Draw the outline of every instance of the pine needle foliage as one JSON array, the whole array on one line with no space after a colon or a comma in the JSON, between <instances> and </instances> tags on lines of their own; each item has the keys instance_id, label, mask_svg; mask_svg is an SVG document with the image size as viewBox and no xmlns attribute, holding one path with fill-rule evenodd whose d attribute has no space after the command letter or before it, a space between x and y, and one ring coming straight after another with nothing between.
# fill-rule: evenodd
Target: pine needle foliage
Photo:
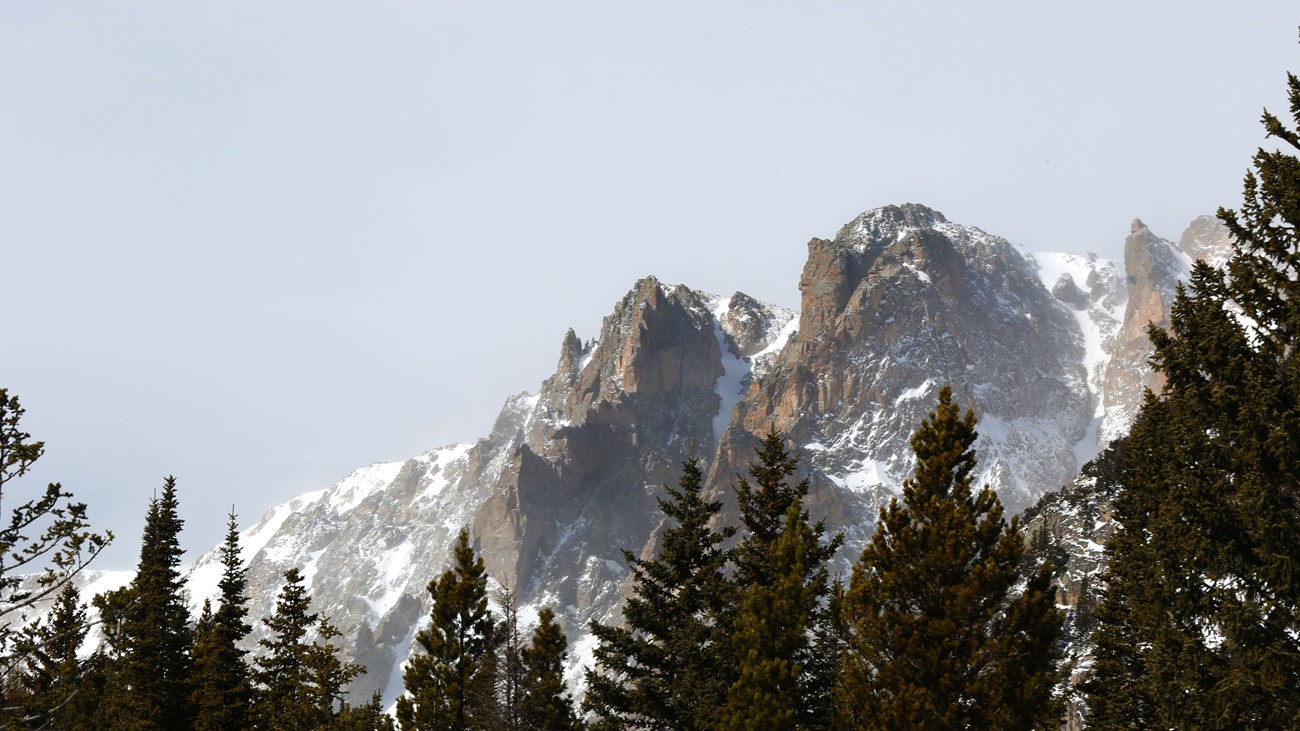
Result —
<instances>
[{"instance_id":1,"label":"pine needle foliage","mask_svg":"<svg viewBox=\"0 0 1300 731\"><path fill-rule=\"evenodd\" d=\"M462 530L453 549L453 566L427 587L433 601L430 627L417 634L416 641L423 652L412 655L407 664L404 676L405 692L397 701L396 714L399 726L405 731L478 729L487 727L500 717L495 691L498 632L488 604L487 577L482 558L476 555L470 544L468 531Z\"/></svg>"},{"instance_id":2,"label":"pine needle foliage","mask_svg":"<svg viewBox=\"0 0 1300 731\"><path fill-rule=\"evenodd\" d=\"M911 439L918 463L913 477L904 483L902 501L894 499L882 510L875 534L855 565L842 610L848 639L836 702L838 727L857 729L1049 729L1059 725L1060 711L1051 694L1057 679L1054 654L1062 619L1055 607L1049 571L1045 566L1022 588L1017 586L1017 568L1025 548L1015 520L1005 522L1000 502L991 488L972 489L976 416L970 410L963 414L945 385L937 405Z\"/></svg>"},{"instance_id":3,"label":"pine needle foliage","mask_svg":"<svg viewBox=\"0 0 1300 731\"><path fill-rule=\"evenodd\" d=\"M195 632L195 642L192 652L194 664L191 698L195 714L194 731L241 731L249 726L252 692L251 681L246 659L247 652L239 645L252 629L246 620L248 609L246 570L242 563L236 517L233 511L228 517L228 530L220 551L223 573L218 586L221 593L217 610L205 621L200 619Z\"/></svg>"},{"instance_id":4,"label":"pine needle foliage","mask_svg":"<svg viewBox=\"0 0 1300 731\"><path fill-rule=\"evenodd\" d=\"M93 714L103 682L94 672L96 660L79 658L78 651L88 630L85 608L74 585L67 582L60 591L48 616L36 620L21 630L14 642L16 651L22 660L10 673L4 684L9 702L0 718L0 728L31 729L51 728L66 729L92 729L97 727Z\"/></svg>"},{"instance_id":5,"label":"pine needle foliage","mask_svg":"<svg viewBox=\"0 0 1300 731\"><path fill-rule=\"evenodd\" d=\"M298 729L336 729L349 716L349 708L342 702L344 689L363 669L358 665L342 663L334 641L340 634L327 619L309 611L310 599L300 571L295 567L286 571L274 613L264 621L271 635L258 642L267 652L255 659L256 700L253 710L257 728L263 731L294 731Z\"/></svg>"},{"instance_id":6,"label":"pine needle foliage","mask_svg":"<svg viewBox=\"0 0 1300 731\"><path fill-rule=\"evenodd\" d=\"M1300 375L1296 360L1300 321L1300 141L1300 80L1288 75L1292 128L1266 111L1262 122L1279 149L1258 151L1245 181L1241 212L1220 210L1219 216L1233 236L1233 252L1225 270L1198 261L1187 288L1180 288L1171 311L1170 330L1150 329L1156 367L1167 379L1161 396L1149 395L1129 437L1123 477L1124 490L1115 503L1120 528L1107 545L1109 569L1096 617L1097 660L1087 685L1090 728L1107 729L1143 727L1293 729L1300 717L1300 461Z\"/></svg>"},{"instance_id":7,"label":"pine needle foliage","mask_svg":"<svg viewBox=\"0 0 1300 731\"><path fill-rule=\"evenodd\" d=\"M44 442L34 440L21 428L25 411L17 396L0 387L0 500L8 511L7 523L0 519L0 675L6 674L16 665L28 659L23 653L13 651L11 641L25 614L41 600L56 596L65 585L105 548L112 539L112 533L95 534L90 531L85 504L73 502L73 495L57 483L50 483L37 497L24 501L15 493L15 481L24 476L44 453ZM34 586L22 580L29 574L40 575Z\"/></svg>"},{"instance_id":8,"label":"pine needle foliage","mask_svg":"<svg viewBox=\"0 0 1300 731\"><path fill-rule=\"evenodd\" d=\"M825 582L808 581L823 566L817 534L802 514L801 501L796 498L787 509L785 525L768 547L763 564L768 583L754 585L744 592L733 626L732 638L739 676L728 692L726 709L720 728L726 731L782 731L816 726L815 719L806 718L808 699L806 658L810 647L811 631L826 590Z\"/></svg>"},{"instance_id":9,"label":"pine needle foliage","mask_svg":"<svg viewBox=\"0 0 1300 731\"><path fill-rule=\"evenodd\" d=\"M831 721L831 703L837 660L827 564L842 544L842 534L827 538L823 521L813 524L802 503L810 488L807 478L791 484L800 458L789 451L782 436L773 429L762 440L746 477L738 477L737 497L742 526L741 539L731 553L732 574L726 588L724 610L717 626L729 634L730 660L722 665L728 687L721 727L746 729L766 716L780 727L807 729L828 728ZM771 706L759 713L759 701ZM780 610L780 619L770 613Z\"/></svg>"},{"instance_id":10,"label":"pine needle foliage","mask_svg":"<svg viewBox=\"0 0 1300 731\"><path fill-rule=\"evenodd\" d=\"M184 522L179 516L175 477L165 478L161 496L150 501L136 576L126 590L118 595L119 622L114 641L119 654L112 666L106 691L105 727L117 731L183 731L190 728L192 714L189 700L191 630L189 613L185 600L180 565L183 552L178 541Z\"/></svg>"},{"instance_id":11,"label":"pine needle foliage","mask_svg":"<svg viewBox=\"0 0 1300 731\"><path fill-rule=\"evenodd\" d=\"M577 731L581 726L574 712L573 701L565 686L563 673L567 657L567 640L552 609L545 607L539 611L539 619L528 646L522 653L522 667L520 727L532 731Z\"/></svg>"},{"instance_id":12,"label":"pine needle foliage","mask_svg":"<svg viewBox=\"0 0 1300 731\"><path fill-rule=\"evenodd\" d=\"M713 528L722 503L704 499L700 461L693 457L685 461L677 487L663 486L668 497L658 499L666 521L660 553L652 558L639 558L626 549L623 553L632 573L633 592L623 607L624 626L593 624L591 628L599 643L595 652L596 668L588 671L585 709L595 715L597 728L666 729L693 730L710 728L726 699L725 658L717 622L724 599L723 571L726 555L721 545L734 531Z\"/></svg>"}]
</instances>

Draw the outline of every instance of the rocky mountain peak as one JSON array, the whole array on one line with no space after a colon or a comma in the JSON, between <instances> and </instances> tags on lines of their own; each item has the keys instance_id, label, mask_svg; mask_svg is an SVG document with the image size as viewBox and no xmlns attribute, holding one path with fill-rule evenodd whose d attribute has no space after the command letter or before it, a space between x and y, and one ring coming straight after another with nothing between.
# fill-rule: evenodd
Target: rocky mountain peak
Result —
<instances>
[{"instance_id":1,"label":"rocky mountain peak","mask_svg":"<svg viewBox=\"0 0 1300 731\"><path fill-rule=\"evenodd\" d=\"M615 621L629 577L620 551L650 551L662 521L656 504L661 484L676 481L682 461L693 454L705 460L709 492L733 504L735 476L749 466L758 436L775 427L786 435L812 485L808 509L849 538L841 559L849 561L872 532L879 505L897 491L913 466L909 438L945 383L979 416L978 481L993 486L1013 513L1072 479L1110 429L1123 431L1140 401L1145 318L1164 317L1173 284L1186 268L1184 254L1135 220L1122 268L1091 255L1034 255L977 228L956 224L926 206L907 204L868 210L841 228L833 240L812 239L800 282L802 312L786 311L737 292L725 298L644 277L616 303L593 340L565 332L555 370L537 392L508 398L488 435L471 444L451 445L402 462L361 468L335 486L276 507L246 533L254 616L269 614L285 568L302 568L318 610L345 631L347 652L371 670L352 689L362 699L378 688L389 701L401 690L400 668L430 601L425 587L446 565L448 549L460 528L468 525L493 579L514 589L524 607L557 607L571 636L576 665L590 658L589 621ZM191 590L197 604L214 591L215 552L196 566ZM1186 250L1212 249L1219 233L1199 219L1184 237Z\"/></svg>"},{"instance_id":2,"label":"rocky mountain peak","mask_svg":"<svg viewBox=\"0 0 1300 731\"><path fill-rule=\"evenodd\" d=\"M1224 265L1231 249L1232 237L1226 226L1215 216L1206 215L1195 218L1181 236L1179 242L1179 249L1193 260L1204 260L1215 266Z\"/></svg>"}]
</instances>

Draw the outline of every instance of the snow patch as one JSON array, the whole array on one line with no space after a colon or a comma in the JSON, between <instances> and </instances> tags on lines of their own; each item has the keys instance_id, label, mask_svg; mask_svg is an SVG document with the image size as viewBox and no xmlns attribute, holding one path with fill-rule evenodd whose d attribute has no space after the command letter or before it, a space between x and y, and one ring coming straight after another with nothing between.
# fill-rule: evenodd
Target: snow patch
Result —
<instances>
[{"instance_id":1,"label":"snow patch","mask_svg":"<svg viewBox=\"0 0 1300 731\"><path fill-rule=\"evenodd\" d=\"M932 389L934 384L932 379L927 379L922 383L915 387L904 390L895 400L894 405L896 408L905 401L911 400L923 397Z\"/></svg>"},{"instance_id":2,"label":"snow patch","mask_svg":"<svg viewBox=\"0 0 1300 731\"><path fill-rule=\"evenodd\" d=\"M719 299L712 312L714 333L720 351L723 373L716 381L714 389L720 399L719 408L712 421L715 446L721 438L722 433L730 422L733 409L741 399L746 380L750 373L750 361L733 354L728 346L727 337L722 328L722 318L728 310L731 297Z\"/></svg>"},{"instance_id":3,"label":"snow patch","mask_svg":"<svg viewBox=\"0 0 1300 731\"><path fill-rule=\"evenodd\" d=\"M426 463L425 476L429 483L416 499L421 500L427 499L437 495L451 483L452 479L449 468L458 463L467 460L468 451L474 446L469 443L460 443L437 449L422 455L419 459Z\"/></svg>"}]
</instances>

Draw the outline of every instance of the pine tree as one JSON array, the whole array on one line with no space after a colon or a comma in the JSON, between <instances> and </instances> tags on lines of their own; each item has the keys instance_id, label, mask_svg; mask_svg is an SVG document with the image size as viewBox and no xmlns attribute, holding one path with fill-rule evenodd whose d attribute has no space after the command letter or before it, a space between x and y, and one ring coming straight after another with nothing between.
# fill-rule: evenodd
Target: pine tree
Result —
<instances>
[{"instance_id":1,"label":"pine tree","mask_svg":"<svg viewBox=\"0 0 1300 731\"><path fill-rule=\"evenodd\" d=\"M16 651L23 660L12 671L6 683L15 707L7 708L0 726L7 728L61 728L86 727L79 722L98 701L95 684L87 675L88 662L78 657L78 651L88 631L85 608L74 585L65 583L48 616L35 621L23 629L15 640Z\"/></svg>"},{"instance_id":2,"label":"pine tree","mask_svg":"<svg viewBox=\"0 0 1300 731\"><path fill-rule=\"evenodd\" d=\"M498 627L499 641L498 679L499 717L496 727L503 731L520 731L523 727L522 713L524 677L523 657L526 649L519 626L519 613L516 596L512 589L506 587L500 592L498 602L502 612L501 622Z\"/></svg>"},{"instance_id":3,"label":"pine tree","mask_svg":"<svg viewBox=\"0 0 1300 731\"><path fill-rule=\"evenodd\" d=\"M228 518L228 529L221 551L223 574L218 586L221 592L218 609L205 620L201 618L195 630L195 642L192 654L194 665L191 699L195 714L194 731L240 731L248 727L252 692L245 651L239 644L252 630L246 619L248 611L246 571L241 559L236 517L233 511Z\"/></svg>"},{"instance_id":4,"label":"pine tree","mask_svg":"<svg viewBox=\"0 0 1300 731\"><path fill-rule=\"evenodd\" d=\"M336 725L337 731L397 731L393 718L384 711L381 694L377 690L372 696L370 701L360 706L349 706L341 713Z\"/></svg>"},{"instance_id":5,"label":"pine tree","mask_svg":"<svg viewBox=\"0 0 1300 731\"><path fill-rule=\"evenodd\" d=\"M739 676L729 690L727 705L720 728L726 731L778 731L819 726L818 721L799 717L807 704L805 670L799 658L808 657L810 633L825 591L824 575L820 585L808 577L824 568L817 534L802 514L801 501L796 498L788 508L784 527L769 546L763 562L767 583L755 585L744 593L733 627L733 640Z\"/></svg>"},{"instance_id":6,"label":"pine tree","mask_svg":"<svg viewBox=\"0 0 1300 731\"><path fill-rule=\"evenodd\" d=\"M112 533L90 533L85 504L72 502L73 496L56 483L49 484L37 498L19 503L12 493L13 482L24 476L44 452L44 442L31 440L31 435L20 428L25 412L17 396L11 396L6 388L0 388L0 498L10 510L7 524L0 523L0 676L7 674L14 666L30 658L10 647L14 633L22 624L21 617L41 600L58 594L112 539ZM39 574L35 587L23 584L24 574Z\"/></svg>"},{"instance_id":7,"label":"pine tree","mask_svg":"<svg viewBox=\"0 0 1300 731\"><path fill-rule=\"evenodd\" d=\"M849 639L837 701L840 727L867 729L1014 729L1057 728L1061 712L1050 695L1057 679L1053 653L1063 620L1055 608L1049 570L1044 566L1021 592L1013 591L1024 546L1016 521L1005 522L998 497L987 487L973 492L975 416L968 410L963 417L947 386L942 388L938 404L911 440L918 463L913 477L904 483L902 503L894 499L882 510L875 534L855 565L843 609Z\"/></svg>"},{"instance_id":8,"label":"pine tree","mask_svg":"<svg viewBox=\"0 0 1300 731\"><path fill-rule=\"evenodd\" d=\"M1281 141L1282 149L1258 152L1245 182L1242 212L1219 211L1233 238L1233 254L1225 272L1198 262L1188 287L1179 291L1171 311L1170 331L1151 328L1155 366L1167 377L1161 396L1149 395L1128 439L1116 516L1121 526L1106 547L1110 565L1097 612L1097 660L1087 685L1090 727L1294 728L1300 711L1300 533L1300 377L1294 364L1300 319L1300 159L1300 137L1267 111L1263 120L1267 134ZM1300 125L1300 80L1288 76L1293 123Z\"/></svg>"},{"instance_id":9,"label":"pine tree","mask_svg":"<svg viewBox=\"0 0 1300 731\"><path fill-rule=\"evenodd\" d=\"M315 640L305 646L304 663L306 674L306 701L316 711L318 720L315 729L335 728L347 714L350 708L345 699L347 686L364 670L362 666L351 663L344 663L340 657L340 648L334 642L342 633L323 616L315 627Z\"/></svg>"},{"instance_id":10,"label":"pine tree","mask_svg":"<svg viewBox=\"0 0 1300 731\"><path fill-rule=\"evenodd\" d=\"M272 636L258 641L267 652L255 660L256 670L254 675L258 685L254 713L258 728L264 731L293 731L297 729L326 729L334 727L347 709L342 703L343 689L362 670L359 666L342 663L338 656L338 648L331 642L340 634L327 620L309 611L310 598L299 570L295 566L284 573L285 584L281 589L273 615L264 621Z\"/></svg>"},{"instance_id":11,"label":"pine tree","mask_svg":"<svg viewBox=\"0 0 1300 731\"><path fill-rule=\"evenodd\" d=\"M529 645L521 655L523 675L521 684L520 713L521 728L531 731L577 731L580 725L574 712L573 701L565 686L563 674L567 655L567 640L551 609L547 607L540 610L538 624L534 631Z\"/></svg>"},{"instance_id":12,"label":"pine tree","mask_svg":"<svg viewBox=\"0 0 1300 731\"><path fill-rule=\"evenodd\" d=\"M151 501L146 521L137 573L127 590L119 595L121 614L114 642L118 652L106 691L105 728L127 731L181 731L188 728L191 717L188 688L191 669L189 650L192 644L188 612L182 592L183 584L179 569L182 552L178 541L183 522L178 515L175 477L165 478L162 496Z\"/></svg>"},{"instance_id":13,"label":"pine tree","mask_svg":"<svg viewBox=\"0 0 1300 731\"><path fill-rule=\"evenodd\" d=\"M728 675L718 618L724 607L723 569L726 556L720 544L732 533L712 528L722 504L703 499L700 461L693 457L685 462L677 488L664 485L667 497L658 500L667 522L662 537L662 550L655 558L642 559L625 550L624 555L632 573L633 593L623 607L624 626L593 624L591 628L599 643L595 652L596 668L587 672L587 693L584 705L606 728L710 729L725 702Z\"/></svg>"},{"instance_id":14,"label":"pine tree","mask_svg":"<svg viewBox=\"0 0 1300 731\"><path fill-rule=\"evenodd\" d=\"M756 452L756 460L748 469L750 479L738 478L737 496L743 530L741 542L731 552L733 568L719 625L728 633L733 655L722 666L728 689L725 724L736 728L737 695L758 692L752 685L759 677L771 677L777 664L789 662L793 674L773 699L795 704L778 712L798 729L829 728L832 721L832 691L838 663L835 624L831 609L827 564L842 544L842 534L826 538L824 522L811 523L802 502L810 487L806 478L792 485L788 482L798 468L798 457L790 454L781 436L771 429ZM778 636L755 626L753 612L764 606L788 606L787 620L799 619L800 625L783 627L779 636L789 641L779 650L769 642Z\"/></svg>"},{"instance_id":15,"label":"pine tree","mask_svg":"<svg viewBox=\"0 0 1300 731\"><path fill-rule=\"evenodd\" d=\"M495 622L488 605L487 578L481 557L477 556L470 545L468 531L462 530L453 551L453 566L427 586L433 601L430 627L417 633L416 640L424 652L410 657L404 675L405 694L398 698L396 712L399 725L404 731L435 729L459 730L484 728L497 714L495 693L497 634Z\"/></svg>"}]
</instances>

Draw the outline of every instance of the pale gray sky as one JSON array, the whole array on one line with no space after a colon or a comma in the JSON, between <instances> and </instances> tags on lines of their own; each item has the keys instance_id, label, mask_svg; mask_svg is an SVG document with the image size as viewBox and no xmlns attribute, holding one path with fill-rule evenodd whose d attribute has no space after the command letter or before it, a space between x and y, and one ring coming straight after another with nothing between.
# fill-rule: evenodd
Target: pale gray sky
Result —
<instances>
[{"instance_id":1,"label":"pale gray sky","mask_svg":"<svg viewBox=\"0 0 1300 731\"><path fill-rule=\"evenodd\" d=\"M1193 216L1236 204L1251 152L1264 141L1257 121L1263 106L1285 113L1285 71L1300 68L1296 5L1292 2L991 3L693 2L20 2L0 1L0 382L24 399L27 429L49 446L40 469L25 485L58 479L89 504L94 523L119 535L105 568L134 564L146 502L168 472L178 476L190 558L216 543L232 501L247 526L275 503L338 480L355 467L483 435L507 394L534 388L553 370L566 327L587 338L635 279L646 274L724 294L735 290L794 307L807 238L828 235L865 208L914 200L1036 250L1094 250L1114 257L1135 215L1172 239Z\"/></svg>"}]
</instances>

